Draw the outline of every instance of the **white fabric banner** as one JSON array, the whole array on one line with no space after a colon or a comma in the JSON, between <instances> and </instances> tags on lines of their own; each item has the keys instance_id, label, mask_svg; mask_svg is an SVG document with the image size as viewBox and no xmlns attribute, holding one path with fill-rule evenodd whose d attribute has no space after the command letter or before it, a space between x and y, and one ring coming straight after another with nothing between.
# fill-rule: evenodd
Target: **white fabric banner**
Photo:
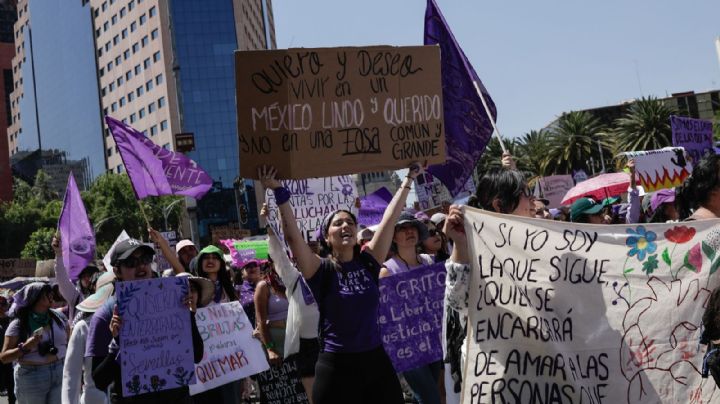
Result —
<instances>
[{"instance_id":1,"label":"white fabric banner","mask_svg":"<svg viewBox=\"0 0 720 404\"><path fill-rule=\"evenodd\" d=\"M252 326L240 303L236 301L197 309L196 317L197 326L204 343L204 352L202 361L195 365L197 383L189 386L191 396L214 388L267 370L269 366L261 342L252 337Z\"/></svg>"},{"instance_id":2,"label":"white fabric banner","mask_svg":"<svg viewBox=\"0 0 720 404\"><path fill-rule=\"evenodd\" d=\"M720 220L700 221L673 224L601 226L576 224L493 214L465 207L465 230L468 235L472 266L469 287L468 338L463 385L463 403L515 402L520 403L720 403L720 395L712 379L702 379L700 373L706 347L699 344L704 309L711 291L720 284L716 271L720 265Z\"/></svg>"}]
</instances>

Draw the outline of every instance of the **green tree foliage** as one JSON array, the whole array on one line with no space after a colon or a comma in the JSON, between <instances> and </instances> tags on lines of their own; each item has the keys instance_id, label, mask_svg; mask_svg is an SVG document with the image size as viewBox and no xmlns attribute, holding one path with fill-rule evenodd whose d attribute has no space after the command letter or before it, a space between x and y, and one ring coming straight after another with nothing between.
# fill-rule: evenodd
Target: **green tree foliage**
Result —
<instances>
[{"instance_id":1,"label":"green tree foliage","mask_svg":"<svg viewBox=\"0 0 720 404\"><path fill-rule=\"evenodd\" d=\"M16 258L21 256L31 258L45 259L52 256L50 242L57 226L63 203L62 196L52 190L49 185L49 177L43 171L39 171L32 186L19 179L14 179L14 198L12 202L0 203L0 258ZM104 174L96 179L89 190L82 193L83 201L96 234L97 254L99 258L103 255L121 232L125 229L132 237L147 239L147 226L134 195L129 179L126 175ZM170 196L149 197L141 202L152 226L159 230L164 230L164 220L163 209L182 197ZM168 227L177 229L183 207L181 203L176 203L168 214Z\"/></svg>"},{"instance_id":2,"label":"green tree foliage","mask_svg":"<svg viewBox=\"0 0 720 404\"><path fill-rule=\"evenodd\" d=\"M31 234L29 239L20 254L20 258L32 258L41 260L45 260L54 258L54 252L51 246L52 239L57 230L52 227L42 227Z\"/></svg>"},{"instance_id":3,"label":"green tree foliage","mask_svg":"<svg viewBox=\"0 0 720 404\"><path fill-rule=\"evenodd\" d=\"M670 123L670 116L676 113L674 109L657 98L650 97L640 99L632 104L626 114L614 122L614 127L610 132L616 143L615 150L620 151L636 151L651 150L672 146L672 131Z\"/></svg>"},{"instance_id":4,"label":"green tree foliage","mask_svg":"<svg viewBox=\"0 0 720 404\"><path fill-rule=\"evenodd\" d=\"M599 135L603 132L603 128L599 120L587 111L576 111L563 114L550 129L550 136L544 164L544 172L558 174L572 174L573 170L583 169L589 172L587 162L590 158L599 159L601 151L605 153L607 146L601 139Z\"/></svg>"}]
</instances>

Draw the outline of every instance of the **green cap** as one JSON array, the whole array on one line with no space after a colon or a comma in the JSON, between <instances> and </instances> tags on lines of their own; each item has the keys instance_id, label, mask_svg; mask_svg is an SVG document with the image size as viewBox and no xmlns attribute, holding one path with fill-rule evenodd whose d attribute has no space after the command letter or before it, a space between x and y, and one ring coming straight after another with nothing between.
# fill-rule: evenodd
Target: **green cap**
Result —
<instances>
[{"instance_id":1,"label":"green cap","mask_svg":"<svg viewBox=\"0 0 720 404\"><path fill-rule=\"evenodd\" d=\"M570 214L572 222L576 222L583 215L591 215L599 213L603 209L603 205L598 203L593 200L589 198L580 198L571 205Z\"/></svg>"},{"instance_id":2,"label":"green cap","mask_svg":"<svg viewBox=\"0 0 720 404\"><path fill-rule=\"evenodd\" d=\"M602 206L607 207L605 206L610 206L618 202L621 199L618 197L607 197L609 198L605 198L602 202Z\"/></svg>"},{"instance_id":3,"label":"green cap","mask_svg":"<svg viewBox=\"0 0 720 404\"><path fill-rule=\"evenodd\" d=\"M201 260L203 255L208 254L217 254L221 261L222 259L223 261L224 255L221 249L213 245L208 245L199 252L198 257L198 261Z\"/></svg>"}]
</instances>

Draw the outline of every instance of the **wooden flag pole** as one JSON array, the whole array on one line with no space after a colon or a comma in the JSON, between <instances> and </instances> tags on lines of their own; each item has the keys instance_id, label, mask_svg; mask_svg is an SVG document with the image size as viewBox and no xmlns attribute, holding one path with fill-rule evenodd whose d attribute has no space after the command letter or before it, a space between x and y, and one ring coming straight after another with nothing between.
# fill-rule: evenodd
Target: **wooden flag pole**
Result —
<instances>
[{"instance_id":1,"label":"wooden flag pole","mask_svg":"<svg viewBox=\"0 0 720 404\"><path fill-rule=\"evenodd\" d=\"M473 83L482 103L489 120L494 130L494 134L495 134L499 142L501 147L504 154L508 152L504 144L503 140L490 111L482 92L477 83L477 81L473 80Z\"/></svg>"},{"instance_id":2,"label":"wooden flag pole","mask_svg":"<svg viewBox=\"0 0 720 404\"><path fill-rule=\"evenodd\" d=\"M137 203L140 208L141 213L146 223L147 227L147 228L151 228L148 218L141 203L141 200L136 198Z\"/></svg>"}]
</instances>

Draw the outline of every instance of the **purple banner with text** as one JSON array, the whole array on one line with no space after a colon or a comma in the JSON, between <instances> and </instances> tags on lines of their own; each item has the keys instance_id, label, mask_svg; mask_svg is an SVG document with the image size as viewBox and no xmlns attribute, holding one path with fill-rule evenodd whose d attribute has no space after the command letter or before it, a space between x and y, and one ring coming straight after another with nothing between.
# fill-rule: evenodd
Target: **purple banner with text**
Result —
<instances>
[{"instance_id":1,"label":"purple banner with text","mask_svg":"<svg viewBox=\"0 0 720 404\"><path fill-rule=\"evenodd\" d=\"M401 372L419 367L442 359L442 349L441 340L446 269L443 263L438 263L380 279L381 301L378 318L385 350L389 356L396 371Z\"/></svg>"}]
</instances>

